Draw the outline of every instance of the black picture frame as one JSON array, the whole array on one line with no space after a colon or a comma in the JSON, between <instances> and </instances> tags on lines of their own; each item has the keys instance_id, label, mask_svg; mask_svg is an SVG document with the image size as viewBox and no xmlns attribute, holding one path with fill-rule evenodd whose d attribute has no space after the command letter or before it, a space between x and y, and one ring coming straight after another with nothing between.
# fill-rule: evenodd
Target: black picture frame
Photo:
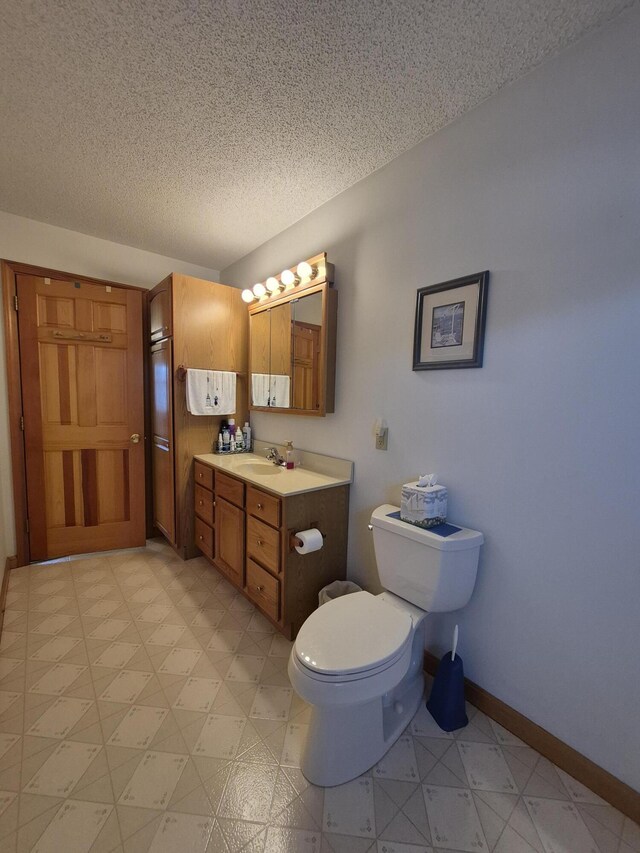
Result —
<instances>
[{"instance_id":1,"label":"black picture frame","mask_svg":"<svg viewBox=\"0 0 640 853\"><path fill-rule=\"evenodd\" d=\"M413 370L444 369L482 367L489 281L489 270L442 283L417 289L413 355Z\"/></svg>"}]
</instances>

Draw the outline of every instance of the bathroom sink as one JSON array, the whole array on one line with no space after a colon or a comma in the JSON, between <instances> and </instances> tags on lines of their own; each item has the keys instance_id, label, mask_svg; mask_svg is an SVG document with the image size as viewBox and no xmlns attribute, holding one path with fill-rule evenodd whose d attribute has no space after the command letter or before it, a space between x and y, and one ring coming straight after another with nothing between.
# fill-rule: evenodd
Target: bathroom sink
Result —
<instances>
[{"instance_id":1,"label":"bathroom sink","mask_svg":"<svg viewBox=\"0 0 640 853\"><path fill-rule=\"evenodd\" d=\"M268 476L280 474L285 470L281 467L273 464L274 463L266 462L248 462L237 465L237 473L241 475L262 476Z\"/></svg>"}]
</instances>

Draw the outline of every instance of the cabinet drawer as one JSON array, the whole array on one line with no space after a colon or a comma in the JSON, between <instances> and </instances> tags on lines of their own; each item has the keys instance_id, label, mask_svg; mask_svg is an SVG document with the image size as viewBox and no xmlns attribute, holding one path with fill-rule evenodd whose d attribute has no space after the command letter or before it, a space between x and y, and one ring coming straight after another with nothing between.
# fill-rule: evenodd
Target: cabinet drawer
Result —
<instances>
[{"instance_id":1,"label":"cabinet drawer","mask_svg":"<svg viewBox=\"0 0 640 853\"><path fill-rule=\"evenodd\" d=\"M221 497L238 507L242 508L244 505L244 484L237 480L222 473L218 472L216 479L216 496Z\"/></svg>"},{"instance_id":2,"label":"cabinet drawer","mask_svg":"<svg viewBox=\"0 0 640 853\"><path fill-rule=\"evenodd\" d=\"M200 486L196 482L195 489L195 511L197 515L208 524L214 526L214 508L215 504L212 492Z\"/></svg>"},{"instance_id":3,"label":"cabinet drawer","mask_svg":"<svg viewBox=\"0 0 640 853\"><path fill-rule=\"evenodd\" d=\"M259 519L276 528L280 526L280 509L281 503L279 498L261 491L251 486L247 486L246 505L247 512L251 515Z\"/></svg>"},{"instance_id":4,"label":"cabinet drawer","mask_svg":"<svg viewBox=\"0 0 640 853\"><path fill-rule=\"evenodd\" d=\"M195 465L195 473L194 475L195 483L200 485L209 490L213 490L214 480L214 473L213 469L196 460Z\"/></svg>"},{"instance_id":5,"label":"cabinet drawer","mask_svg":"<svg viewBox=\"0 0 640 853\"><path fill-rule=\"evenodd\" d=\"M247 558L246 569L246 593L254 601L269 615L276 621L279 619L280 582L249 558Z\"/></svg>"},{"instance_id":6,"label":"cabinet drawer","mask_svg":"<svg viewBox=\"0 0 640 853\"><path fill-rule=\"evenodd\" d=\"M195 545L208 557L213 559L214 553L214 533L213 529L199 518L196 518L194 527L195 533Z\"/></svg>"},{"instance_id":7,"label":"cabinet drawer","mask_svg":"<svg viewBox=\"0 0 640 853\"><path fill-rule=\"evenodd\" d=\"M272 528L255 518L248 516L247 521L246 550L248 555L263 566L276 574L280 572L280 532Z\"/></svg>"}]
</instances>

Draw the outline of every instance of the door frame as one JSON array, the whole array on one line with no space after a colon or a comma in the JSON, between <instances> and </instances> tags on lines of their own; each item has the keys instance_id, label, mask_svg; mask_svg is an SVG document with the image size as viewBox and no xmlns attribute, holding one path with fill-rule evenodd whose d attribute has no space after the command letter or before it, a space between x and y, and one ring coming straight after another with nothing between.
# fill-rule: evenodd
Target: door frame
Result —
<instances>
[{"instance_id":1,"label":"door frame","mask_svg":"<svg viewBox=\"0 0 640 853\"><path fill-rule=\"evenodd\" d=\"M21 422L23 412L18 319L16 307L17 291L17 275L21 274L103 285L142 292L143 327L141 331L143 338L143 360L145 431L145 480L147 484L145 514L147 521L147 536L149 532L148 513L149 458L148 425L148 392L146 330L148 324L146 292L147 288L70 273L2 259L0 265L2 292L2 304L7 370L8 409L15 525L17 566L29 565L30 559L30 549L27 522L26 458L23 432Z\"/></svg>"}]
</instances>

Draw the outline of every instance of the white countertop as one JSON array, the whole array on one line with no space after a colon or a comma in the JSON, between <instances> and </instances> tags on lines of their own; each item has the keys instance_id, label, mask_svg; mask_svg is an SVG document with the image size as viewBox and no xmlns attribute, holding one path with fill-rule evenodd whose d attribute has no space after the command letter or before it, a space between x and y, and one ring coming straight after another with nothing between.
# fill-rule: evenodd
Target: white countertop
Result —
<instances>
[{"instance_id":1,"label":"white countertop","mask_svg":"<svg viewBox=\"0 0 640 853\"><path fill-rule=\"evenodd\" d=\"M303 454L303 466L289 470L274 465L263 456L255 453L244 453L231 455L211 454L195 455L195 459L259 487L278 496L284 497L350 484L353 480L353 463L329 457L321 457L333 469L331 474L320 472L309 467L309 461L318 454ZM320 462L319 467L328 467Z\"/></svg>"}]
</instances>

